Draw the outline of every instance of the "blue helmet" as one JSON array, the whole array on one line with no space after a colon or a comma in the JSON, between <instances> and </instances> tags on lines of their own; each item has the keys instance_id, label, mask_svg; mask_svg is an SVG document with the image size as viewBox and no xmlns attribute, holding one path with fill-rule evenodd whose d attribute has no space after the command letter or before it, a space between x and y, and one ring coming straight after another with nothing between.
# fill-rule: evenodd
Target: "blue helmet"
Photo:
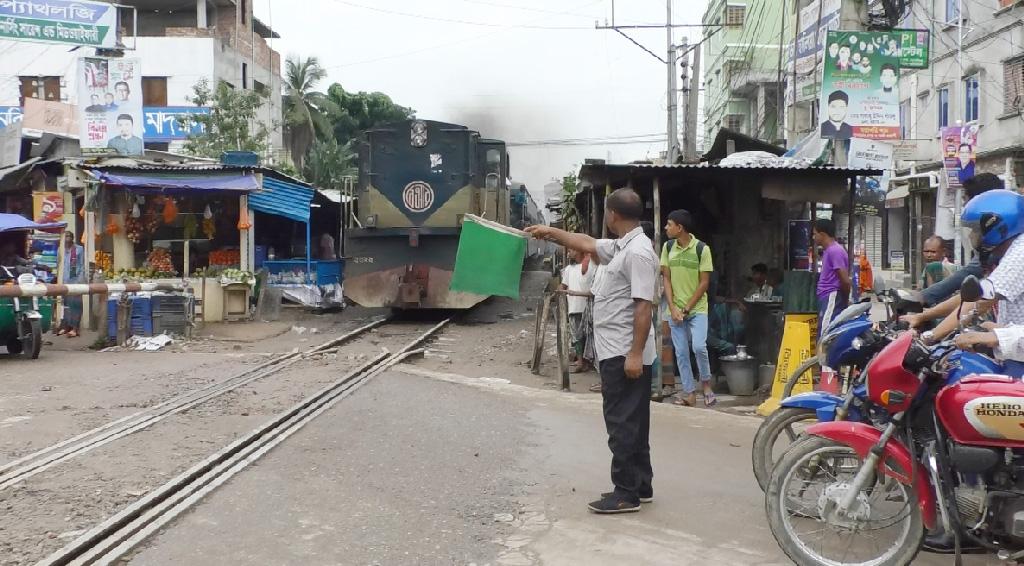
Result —
<instances>
[{"instance_id":1,"label":"blue helmet","mask_svg":"<svg viewBox=\"0 0 1024 566\"><path fill-rule=\"evenodd\" d=\"M984 257L991 253L993 249L1024 232L1024 197L1013 191L1000 189L986 192L971 199L964 208L961 219L964 230L968 232L969 243Z\"/></svg>"}]
</instances>

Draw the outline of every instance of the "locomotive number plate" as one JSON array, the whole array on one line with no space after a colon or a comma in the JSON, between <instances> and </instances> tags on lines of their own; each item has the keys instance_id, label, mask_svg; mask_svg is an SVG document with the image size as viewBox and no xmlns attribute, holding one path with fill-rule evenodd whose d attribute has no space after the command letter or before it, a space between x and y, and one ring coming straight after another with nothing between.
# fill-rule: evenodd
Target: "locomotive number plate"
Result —
<instances>
[{"instance_id":1,"label":"locomotive number plate","mask_svg":"<svg viewBox=\"0 0 1024 566\"><path fill-rule=\"evenodd\" d=\"M428 210L432 205L434 201L434 191L428 183L421 181L413 181L406 186L402 193L403 203L406 208L412 212L418 213Z\"/></svg>"}]
</instances>

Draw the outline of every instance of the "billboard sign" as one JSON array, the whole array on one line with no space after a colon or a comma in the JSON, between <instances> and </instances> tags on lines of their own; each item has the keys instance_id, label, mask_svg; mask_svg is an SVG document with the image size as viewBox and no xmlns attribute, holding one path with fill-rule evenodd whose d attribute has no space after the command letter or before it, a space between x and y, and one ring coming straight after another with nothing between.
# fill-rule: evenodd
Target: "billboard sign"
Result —
<instances>
[{"instance_id":1,"label":"billboard sign","mask_svg":"<svg viewBox=\"0 0 1024 566\"><path fill-rule=\"evenodd\" d=\"M795 94L797 102L812 100L819 94L816 87L822 61L821 55L826 41L826 35L830 30L839 30L842 0L814 0L800 11L800 28L794 49L794 63L793 70L796 76Z\"/></svg>"},{"instance_id":2,"label":"billboard sign","mask_svg":"<svg viewBox=\"0 0 1024 566\"><path fill-rule=\"evenodd\" d=\"M954 126L942 128L940 134L944 166L947 180L947 186L951 189L958 189L962 187L964 182L975 175L977 136L978 128L975 124L970 126Z\"/></svg>"},{"instance_id":3,"label":"billboard sign","mask_svg":"<svg viewBox=\"0 0 1024 566\"><path fill-rule=\"evenodd\" d=\"M80 118L80 142L83 154L112 153L123 155L141 155L145 152L143 139L144 131L140 61L135 59L84 57L79 60L79 74L80 86L78 90Z\"/></svg>"},{"instance_id":4,"label":"billboard sign","mask_svg":"<svg viewBox=\"0 0 1024 566\"><path fill-rule=\"evenodd\" d=\"M0 128L3 128L19 122L23 119L23 112L21 106L0 106Z\"/></svg>"},{"instance_id":5,"label":"billboard sign","mask_svg":"<svg viewBox=\"0 0 1024 566\"><path fill-rule=\"evenodd\" d=\"M855 169L877 169L883 171L883 175L879 177L861 177L857 180L855 200L856 204L855 214L878 216L883 208L891 174L894 167L893 156L894 146L884 142L862 139L851 139L848 157L848 167Z\"/></svg>"},{"instance_id":6,"label":"billboard sign","mask_svg":"<svg viewBox=\"0 0 1024 566\"><path fill-rule=\"evenodd\" d=\"M171 107L147 107L143 108L145 132L144 138L148 141L161 142L166 142L178 140L185 140L192 136L205 134L205 126L197 121L187 119L194 115L207 115L211 112L209 107L181 106L173 106Z\"/></svg>"},{"instance_id":7,"label":"billboard sign","mask_svg":"<svg viewBox=\"0 0 1024 566\"><path fill-rule=\"evenodd\" d=\"M845 140L854 138L884 140L900 140L899 89L899 49L893 49L883 40L891 35L887 32L828 31L820 103L821 113L820 134L822 138Z\"/></svg>"},{"instance_id":8,"label":"billboard sign","mask_svg":"<svg viewBox=\"0 0 1024 566\"><path fill-rule=\"evenodd\" d=\"M33 98L26 98L23 113L22 127L27 131L37 134L50 133L67 136L78 136L80 131L76 108L72 105L55 101L49 101Z\"/></svg>"},{"instance_id":9,"label":"billboard sign","mask_svg":"<svg viewBox=\"0 0 1024 566\"><path fill-rule=\"evenodd\" d=\"M898 48L900 52L900 67L906 69L926 69L929 65L929 57L930 35L929 30L902 29L894 30L894 32L898 38Z\"/></svg>"},{"instance_id":10,"label":"billboard sign","mask_svg":"<svg viewBox=\"0 0 1024 566\"><path fill-rule=\"evenodd\" d=\"M113 49L117 43L117 8L114 4L84 0L0 0L0 38L28 41L77 45Z\"/></svg>"}]
</instances>

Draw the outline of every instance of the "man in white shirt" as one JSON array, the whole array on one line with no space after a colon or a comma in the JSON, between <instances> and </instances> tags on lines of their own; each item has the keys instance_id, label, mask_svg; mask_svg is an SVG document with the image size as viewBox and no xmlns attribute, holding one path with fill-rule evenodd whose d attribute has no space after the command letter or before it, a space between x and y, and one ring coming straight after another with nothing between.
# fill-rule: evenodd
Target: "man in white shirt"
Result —
<instances>
[{"instance_id":1,"label":"man in white shirt","mask_svg":"<svg viewBox=\"0 0 1024 566\"><path fill-rule=\"evenodd\" d=\"M531 226L525 230L536 238L554 241L568 248L596 255L605 267L599 284L595 286L593 311L596 353L600 368L605 423L609 436L608 445L612 452L611 474L615 490L604 494L587 506L593 513L606 514L638 512L641 502L653 501L652 477L649 438L650 416L650 388L653 364L657 358L653 337L653 305L659 263L652 244L639 225L645 206L639 196L630 189L618 189L606 198L605 221L611 232L618 235L618 239L596 239L588 235L572 233L546 226Z\"/></svg>"},{"instance_id":2,"label":"man in white shirt","mask_svg":"<svg viewBox=\"0 0 1024 566\"><path fill-rule=\"evenodd\" d=\"M590 332L591 321L585 316L596 269L586 258L588 256L570 249L567 254L570 262L562 271L562 289L567 293L568 314L570 329L573 341L573 352L575 356L575 364L572 369L572 373L581 373L592 369L592 360L586 355L586 344L587 336ZM580 257L584 258L581 263Z\"/></svg>"}]
</instances>

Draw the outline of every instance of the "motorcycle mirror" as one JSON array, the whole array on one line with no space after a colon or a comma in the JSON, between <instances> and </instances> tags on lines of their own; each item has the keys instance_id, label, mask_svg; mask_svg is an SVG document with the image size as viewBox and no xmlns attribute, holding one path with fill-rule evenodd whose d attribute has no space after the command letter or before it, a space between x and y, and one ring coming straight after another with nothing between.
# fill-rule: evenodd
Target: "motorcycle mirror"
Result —
<instances>
[{"instance_id":1,"label":"motorcycle mirror","mask_svg":"<svg viewBox=\"0 0 1024 566\"><path fill-rule=\"evenodd\" d=\"M964 302L975 302L982 298L983 293L981 284L977 277L970 275L963 281L960 292L961 300Z\"/></svg>"}]
</instances>

